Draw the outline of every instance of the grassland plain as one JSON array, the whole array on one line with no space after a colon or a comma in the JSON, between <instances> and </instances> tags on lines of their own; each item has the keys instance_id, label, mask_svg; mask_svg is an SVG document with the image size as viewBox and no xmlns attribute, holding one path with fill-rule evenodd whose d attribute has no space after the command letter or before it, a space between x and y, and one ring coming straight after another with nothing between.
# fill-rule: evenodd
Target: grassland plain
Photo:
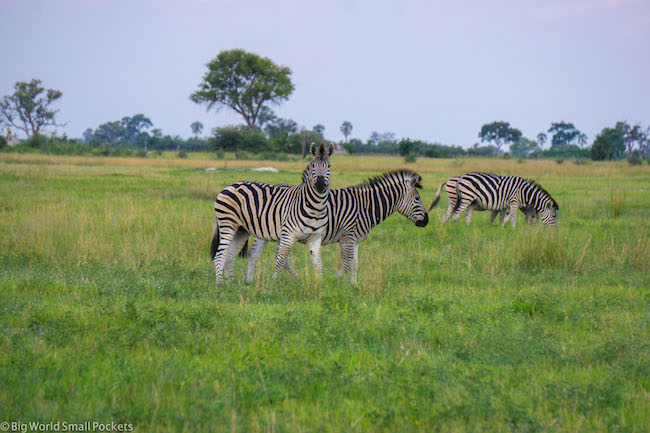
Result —
<instances>
[{"instance_id":1,"label":"grassland plain","mask_svg":"<svg viewBox=\"0 0 650 433\"><path fill-rule=\"evenodd\" d=\"M215 288L213 267L207 256L213 215L212 202L218 191L235 180L255 179L272 183L298 183L305 162L212 161L205 159L135 159L0 155L0 421L127 422L138 431L251 431L379 431L648 432L650 426L650 166L630 167L623 163L577 165L570 162L481 159L445 160L421 159L407 166L424 176L423 201L430 202L438 185L447 177L472 170L521 175L539 180L560 204L558 229L518 224L515 229L487 225L488 212L476 213L470 226L440 223L446 204L433 209L428 227L418 228L398 214L378 226L360 247L359 286L335 276L339 258L338 246L323 247L324 279L315 280L304 245L295 246L292 259L300 277L271 279L275 249L269 246L259 262L255 284L244 285L245 261L236 261L234 282ZM404 164L397 158L333 156L332 186L343 187ZM280 173L254 172L249 167L274 164ZM210 165L223 170L214 174L203 172Z\"/></svg>"}]
</instances>

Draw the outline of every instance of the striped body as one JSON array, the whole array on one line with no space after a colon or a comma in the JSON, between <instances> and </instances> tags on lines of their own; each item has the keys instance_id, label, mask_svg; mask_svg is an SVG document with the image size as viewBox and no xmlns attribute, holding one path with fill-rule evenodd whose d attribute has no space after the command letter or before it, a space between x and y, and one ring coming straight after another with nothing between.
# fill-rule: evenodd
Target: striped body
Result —
<instances>
[{"instance_id":1,"label":"striped body","mask_svg":"<svg viewBox=\"0 0 650 433\"><path fill-rule=\"evenodd\" d=\"M371 179L360 185L341 189L331 190L327 201L328 222L321 244L341 243L341 267L338 272L339 276L350 271L350 279L353 284L357 283L358 249L359 243L366 239L373 228L396 211L404 215L421 228L428 224L428 216L416 188L421 188L419 174L406 170L397 170ZM254 243L249 254L247 281L252 282L255 266L267 242L259 237Z\"/></svg>"},{"instance_id":2,"label":"striped body","mask_svg":"<svg viewBox=\"0 0 650 433\"><path fill-rule=\"evenodd\" d=\"M448 202L448 207L443 217L443 223L447 222L451 216L453 211L456 207L457 200L456 187L458 180L460 180L462 176L454 176L442 183L436 192L434 203L430 206L429 210L435 206L439 200L442 187L444 186L447 194ZM470 223L473 210L480 211L485 211L486 209L481 207L476 201L468 206L465 212L465 218L466 224ZM535 222L537 214L534 208L525 205L520 210L525 214L527 223L531 223ZM490 225L499 213L501 214L500 222L503 222L509 209L504 209L500 211L492 211L489 221ZM478 175L483 174L478 172L472 172L467 175Z\"/></svg>"},{"instance_id":3,"label":"striped body","mask_svg":"<svg viewBox=\"0 0 650 433\"><path fill-rule=\"evenodd\" d=\"M249 234L267 241L276 241L280 243L276 258L275 273L282 269L296 275L290 264L290 254L293 244L297 241L307 243L310 247L312 258L317 275L321 273L320 248L321 240L326 228L328 217L326 206L329 193L330 173L329 157L333 149L331 144L327 150L322 143L318 150L312 143L312 153L315 157L303 173L303 182L299 185L271 185L254 181L238 182L227 187L219 193L214 203L215 219L211 250L211 254L214 261L217 283L231 276L234 259L247 241Z\"/></svg>"},{"instance_id":4,"label":"striped body","mask_svg":"<svg viewBox=\"0 0 650 433\"><path fill-rule=\"evenodd\" d=\"M524 208L532 209L541 216L541 221L550 226L556 226L558 205L547 192L538 184L533 181L527 180L517 176L502 176L486 173L468 173L458 179L456 187L456 204L453 210L453 221L457 221L461 213L473 206L495 212L509 210L508 215L503 219L502 226L510 220L515 227L517 210Z\"/></svg>"}]
</instances>

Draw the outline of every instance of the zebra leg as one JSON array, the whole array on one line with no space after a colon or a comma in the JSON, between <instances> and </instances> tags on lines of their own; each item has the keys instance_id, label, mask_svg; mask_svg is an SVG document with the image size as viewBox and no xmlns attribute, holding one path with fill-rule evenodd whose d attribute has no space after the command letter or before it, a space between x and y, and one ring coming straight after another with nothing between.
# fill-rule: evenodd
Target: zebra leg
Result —
<instances>
[{"instance_id":1,"label":"zebra leg","mask_svg":"<svg viewBox=\"0 0 650 433\"><path fill-rule=\"evenodd\" d=\"M506 211L504 210L500 212L498 211L492 211L492 213L489 220L489 225L491 225L498 214L501 213L501 217L500 220L502 221L505 217Z\"/></svg>"},{"instance_id":2,"label":"zebra leg","mask_svg":"<svg viewBox=\"0 0 650 433\"><path fill-rule=\"evenodd\" d=\"M358 249L359 243L355 242L353 248L353 253L351 269L350 280L351 284L356 285L357 285L357 280L358 258Z\"/></svg>"},{"instance_id":3,"label":"zebra leg","mask_svg":"<svg viewBox=\"0 0 650 433\"><path fill-rule=\"evenodd\" d=\"M465 213L465 219L466 225L469 225L471 221L471 219L472 213L477 204L473 203L467 208L467 209Z\"/></svg>"},{"instance_id":4,"label":"zebra leg","mask_svg":"<svg viewBox=\"0 0 650 433\"><path fill-rule=\"evenodd\" d=\"M290 256L293 245L296 242L293 236L287 233L283 232L280 237L278 249L276 257L275 269L273 275L275 277L280 270L285 270L294 276L297 276L297 274L291 266L290 261Z\"/></svg>"},{"instance_id":5,"label":"zebra leg","mask_svg":"<svg viewBox=\"0 0 650 433\"><path fill-rule=\"evenodd\" d=\"M233 267L235 259L248 239L249 235L245 230L239 230L235 235L230 244L230 245L225 254L224 267L224 279L228 279L232 278L233 272Z\"/></svg>"},{"instance_id":6,"label":"zebra leg","mask_svg":"<svg viewBox=\"0 0 650 433\"><path fill-rule=\"evenodd\" d=\"M248 254L248 266L247 270L246 283L251 284L254 279L255 267L265 247L268 243L268 241L262 239L256 238Z\"/></svg>"},{"instance_id":7,"label":"zebra leg","mask_svg":"<svg viewBox=\"0 0 650 433\"><path fill-rule=\"evenodd\" d=\"M354 254L355 242L350 239L345 239L340 242L341 261L341 265L337 274L339 277L343 275L352 269Z\"/></svg>"},{"instance_id":8,"label":"zebra leg","mask_svg":"<svg viewBox=\"0 0 650 433\"><path fill-rule=\"evenodd\" d=\"M221 284L223 280L224 263L230 244L235 236L235 230L230 227L226 227L220 226L219 229L220 241L218 246L213 260L215 265L216 283Z\"/></svg>"},{"instance_id":9,"label":"zebra leg","mask_svg":"<svg viewBox=\"0 0 650 433\"><path fill-rule=\"evenodd\" d=\"M322 278L322 269L321 252L320 254L322 238L321 236L317 236L310 239L307 244L309 249L311 259L314 267L315 273L318 278Z\"/></svg>"},{"instance_id":10,"label":"zebra leg","mask_svg":"<svg viewBox=\"0 0 650 433\"><path fill-rule=\"evenodd\" d=\"M517 214L519 206L516 202L514 202L510 204L510 205L508 214L503 223L502 226L504 226L507 224L507 220L509 219L513 228L515 227L516 223Z\"/></svg>"},{"instance_id":11,"label":"zebra leg","mask_svg":"<svg viewBox=\"0 0 650 433\"><path fill-rule=\"evenodd\" d=\"M455 224L458 220L461 214L467 209L470 204L469 202L462 201L458 208L453 214L452 219L452 220Z\"/></svg>"}]
</instances>

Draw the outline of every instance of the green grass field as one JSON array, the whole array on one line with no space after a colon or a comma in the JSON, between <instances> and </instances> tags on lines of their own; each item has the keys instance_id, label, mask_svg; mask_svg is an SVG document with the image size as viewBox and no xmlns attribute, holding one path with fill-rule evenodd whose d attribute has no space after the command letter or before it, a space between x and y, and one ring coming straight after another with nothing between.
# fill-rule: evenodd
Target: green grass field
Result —
<instances>
[{"instance_id":1,"label":"green grass field","mask_svg":"<svg viewBox=\"0 0 650 433\"><path fill-rule=\"evenodd\" d=\"M420 229L398 213L377 227L359 249L359 286L335 276L339 261L338 245L323 247L324 279L315 280L305 245L296 245L291 258L300 278L271 278L276 247L270 243L258 264L255 284L244 285L245 260L236 260L234 282L216 288L208 254L215 194L233 181L251 179L274 183L298 183L304 162L224 161L63 157L32 155L0 155L0 421L131 423L137 431L333 432L418 431L481 432L648 432L650 426L650 167L613 163L578 165L570 162L487 159L441 160L421 159L407 166L423 175L423 201L429 205L440 182L451 176L475 169L531 177L542 183L560 205L558 229L526 225L520 212L516 229L487 225L489 212L475 212L472 224L440 224L447 197L431 213L429 226ZM402 159L382 157L332 157L332 187L342 187L404 165ZM248 168L263 165L279 167L280 173L254 172ZM208 174L202 169L212 166L223 170Z\"/></svg>"}]
</instances>

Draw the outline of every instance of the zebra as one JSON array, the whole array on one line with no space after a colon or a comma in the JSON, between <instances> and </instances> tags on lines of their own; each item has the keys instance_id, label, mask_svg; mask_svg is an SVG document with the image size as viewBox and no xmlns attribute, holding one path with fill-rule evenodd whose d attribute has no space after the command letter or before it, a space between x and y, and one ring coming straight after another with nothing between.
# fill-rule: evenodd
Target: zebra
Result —
<instances>
[{"instance_id":1,"label":"zebra","mask_svg":"<svg viewBox=\"0 0 650 433\"><path fill-rule=\"evenodd\" d=\"M322 268L320 254L320 245L328 220L326 204L329 195L330 175L330 157L333 151L331 143L326 149L322 142L318 147L313 143L309 149L314 157L302 174L302 183L298 185L271 185L254 181L237 182L227 187L219 193L214 203L215 215L210 255L214 262L217 284L231 277L235 258L251 235L266 241L280 241L275 264L274 276L283 269L293 275L297 275L290 263L290 252L295 241L300 241L308 244L316 274L320 277Z\"/></svg>"},{"instance_id":2,"label":"zebra","mask_svg":"<svg viewBox=\"0 0 650 433\"><path fill-rule=\"evenodd\" d=\"M444 186L447 194L448 202L448 207L443 217L442 223L446 223L451 216L457 202L456 185L458 181L462 176L455 176L448 179L441 184L437 190L434 200L431 206L429 207L428 212L435 206L436 206L440 198L442 188ZM538 216L534 208L524 205L520 210L525 214L527 223L532 223L536 222ZM465 216L466 224L470 223L473 210L482 211L487 210L480 207L478 203L474 202L466 209ZM499 213L499 211L492 211L488 224L491 224ZM504 209L500 211L500 221L503 222L509 209ZM488 176L497 176L484 173L476 172L471 172L466 174L472 174Z\"/></svg>"},{"instance_id":3,"label":"zebra","mask_svg":"<svg viewBox=\"0 0 650 433\"><path fill-rule=\"evenodd\" d=\"M509 213L502 222L502 227L510 220L513 227L516 223L516 214L518 209L527 206L535 210L541 218L542 222L552 227L557 227L557 211L560 207L545 189L533 180L527 180L517 176L501 176L484 173L470 173L462 176L457 182L456 189L457 199L453 214L453 220L457 221L461 213L474 203L481 208L494 211L500 211L504 209L509 209Z\"/></svg>"},{"instance_id":4,"label":"zebra","mask_svg":"<svg viewBox=\"0 0 650 433\"><path fill-rule=\"evenodd\" d=\"M417 227L425 227L428 222L428 216L417 189L422 189L421 176L410 170L402 169L388 172L369 179L358 185L342 189L332 189L327 200L327 208L329 219L322 241L323 245L340 242L341 265L337 275L341 276L350 271L350 283L357 285L358 253L359 243L366 239L372 229L396 211L413 221ZM248 266L246 282L251 283L254 277L254 270L260 256L268 241L257 237L248 255Z\"/></svg>"}]
</instances>

